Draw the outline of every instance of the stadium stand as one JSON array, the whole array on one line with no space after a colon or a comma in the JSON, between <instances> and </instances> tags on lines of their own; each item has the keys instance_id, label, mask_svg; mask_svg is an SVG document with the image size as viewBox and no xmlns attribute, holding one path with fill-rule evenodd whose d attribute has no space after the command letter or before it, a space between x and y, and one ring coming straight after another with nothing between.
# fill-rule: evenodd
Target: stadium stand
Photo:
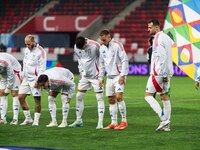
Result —
<instances>
[{"instance_id":1,"label":"stadium stand","mask_svg":"<svg viewBox=\"0 0 200 150\"><path fill-rule=\"evenodd\" d=\"M112 0L108 1L104 0L94 0L96 1L88 0L60 0L60 3L56 5L46 13L44 15L85 15L102 15L104 19L104 23L108 22L108 21L122 10L128 5L135 0Z\"/></svg>"},{"instance_id":2,"label":"stadium stand","mask_svg":"<svg viewBox=\"0 0 200 150\"><path fill-rule=\"evenodd\" d=\"M148 47L148 38L149 36L147 32L147 20L154 18L158 18L163 26L166 10L169 1L157 0L156 1L146 0L132 12L122 20L114 28L111 32L115 39L119 39L124 45L126 51L130 54L134 54L145 55ZM46 15L102 15L104 20L105 25L108 22L123 10L131 3L136 0L113 0L109 1L101 0L59 0L57 4L42 15L48 16ZM22 0L18 0L17 3L13 0L8 0L4 3L1 2L0 9L0 22L2 27L0 29L0 33L8 33L14 28L47 4L52 0L34 0L30 1ZM50 48L46 48L47 52L53 54L66 54L70 52L70 48L52 48L48 47ZM9 48L6 52L18 52L22 50L18 48Z\"/></svg>"},{"instance_id":3,"label":"stadium stand","mask_svg":"<svg viewBox=\"0 0 200 150\"><path fill-rule=\"evenodd\" d=\"M5 1L0 1L0 22L1 24L0 33L7 33L11 32L13 28L14 28L19 24L20 24L25 20L32 15L46 4L51 0L33 0L29 1L25 0L4 0Z\"/></svg>"},{"instance_id":4,"label":"stadium stand","mask_svg":"<svg viewBox=\"0 0 200 150\"><path fill-rule=\"evenodd\" d=\"M114 37L119 39L124 42L125 46L125 50L129 53L135 54L139 54L143 55L147 53L147 48L149 47L148 42L148 38L149 36L147 30L147 24L148 20L155 18L159 19L161 24L162 25L163 25L166 13L167 8L168 4L169 1L158 0L154 1L147 0L147 1L143 3L140 7L137 7L136 11L132 12L130 15L125 18L125 20L120 21L120 24L116 26L115 27L112 31L113 34L114 32Z\"/></svg>"}]
</instances>

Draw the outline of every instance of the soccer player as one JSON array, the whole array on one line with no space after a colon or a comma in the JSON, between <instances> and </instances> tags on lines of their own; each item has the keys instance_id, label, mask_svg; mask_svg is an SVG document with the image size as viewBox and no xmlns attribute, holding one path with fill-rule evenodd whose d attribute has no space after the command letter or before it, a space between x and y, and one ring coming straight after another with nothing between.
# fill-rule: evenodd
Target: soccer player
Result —
<instances>
[{"instance_id":1,"label":"soccer player","mask_svg":"<svg viewBox=\"0 0 200 150\"><path fill-rule=\"evenodd\" d=\"M48 127L53 127L57 126L56 111L56 105L55 101L58 94L61 92L62 110L63 118L62 123L57 127L61 127L62 128L67 126L67 120L69 109L69 104L72 97L74 93L75 89L74 76L72 72L67 69L63 68L54 67L54 68L49 69L42 73L39 77L35 85L36 88L43 88L47 90L48 92L49 111L51 116L52 120L47 126Z\"/></svg>"},{"instance_id":2,"label":"soccer player","mask_svg":"<svg viewBox=\"0 0 200 150\"><path fill-rule=\"evenodd\" d=\"M25 119L23 123L20 124L23 125L27 125L33 122L32 126L37 126L39 125L39 121L41 109L41 89L35 88L34 89L35 82L40 74L44 72L46 68L46 53L44 49L38 44L35 41L35 39L33 35L30 34L25 37L25 45L27 46L24 53L23 65L23 69L22 74L23 79L19 89L19 100L23 110L25 117ZM33 121L30 112L29 107L25 99L26 99L27 95L31 94L31 92L33 96L35 101L35 106L34 123Z\"/></svg>"},{"instance_id":3,"label":"soccer player","mask_svg":"<svg viewBox=\"0 0 200 150\"><path fill-rule=\"evenodd\" d=\"M103 127L103 120L105 107L104 103L103 92L103 87L98 86L98 79L97 79L99 72L99 50L100 44L94 41L81 36L76 38L74 50L76 55L78 58L78 66L80 74L80 79L78 85L78 91L76 97L76 120L72 125L71 123L70 127L79 127L83 126L82 116L84 108L84 96L87 90L93 87L96 94L96 97L98 105L98 123L96 129L102 129Z\"/></svg>"},{"instance_id":4,"label":"soccer player","mask_svg":"<svg viewBox=\"0 0 200 150\"><path fill-rule=\"evenodd\" d=\"M17 59L12 56L12 55L5 53L0 53L0 103L1 115L0 124L5 124L7 123L6 119L6 115L8 103L8 95L10 92L10 91L12 92L13 102L13 119L11 123L9 124L13 125L17 125L18 123L19 104L18 93L20 82L20 78L21 66Z\"/></svg>"},{"instance_id":5,"label":"soccer player","mask_svg":"<svg viewBox=\"0 0 200 150\"><path fill-rule=\"evenodd\" d=\"M173 75L173 67L171 47L172 47L172 42L169 36L164 33L164 32L160 31L160 24L158 20L157 19L153 19L148 22L148 31L150 35L154 35L153 45L152 48L151 67L150 72L150 76L147 83L146 90L145 99L149 104L152 109L156 112L160 119L160 124L156 130L157 131L163 130L168 131L170 131L169 124L170 124L171 110L171 106L169 94L170 80L170 79ZM160 96L163 103L163 111L160 105L157 101L152 95L156 92L161 95Z\"/></svg>"},{"instance_id":6,"label":"soccer player","mask_svg":"<svg viewBox=\"0 0 200 150\"><path fill-rule=\"evenodd\" d=\"M129 68L128 63L128 59L122 43L118 42L113 39L111 39L111 36L108 30L102 30L99 37L102 43L101 47L100 48L100 71L98 79L99 79L99 85L103 87L103 79L105 71L105 69L107 73L106 88L106 96L108 96L109 103L109 107L111 119L111 124L110 124L106 127L103 129L111 129L122 130L126 128L128 124L127 125L127 121L126 114L127 114L126 109L126 105L123 98L124 89L125 85L126 77L128 74L128 70ZM121 123L122 124L118 125L117 118L118 109L119 108L120 113L122 118ZM117 109L117 104L119 105ZM117 99L117 103L116 102Z\"/></svg>"}]
</instances>

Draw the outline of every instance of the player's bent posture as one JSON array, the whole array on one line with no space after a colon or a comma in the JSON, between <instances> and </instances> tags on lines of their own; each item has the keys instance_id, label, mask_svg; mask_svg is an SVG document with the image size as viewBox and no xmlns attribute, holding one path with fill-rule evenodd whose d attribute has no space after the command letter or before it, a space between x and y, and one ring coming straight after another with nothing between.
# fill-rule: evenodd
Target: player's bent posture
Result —
<instances>
[{"instance_id":1,"label":"player's bent posture","mask_svg":"<svg viewBox=\"0 0 200 150\"><path fill-rule=\"evenodd\" d=\"M29 34L25 38L25 45L27 46L24 53L23 66L22 77L23 79L19 89L19 100L23 110L25 117L25 118L24 122L19 125L27 125L33 122L32 126L37 126L39 125L39 121L41 109L41 89L34 88L35 82L40 74L44 72L46 68L46 53L44 49L38 44L35 41L35 40L34 36ZM32 93L33 96L35 101L35 106L34 123L33 121L30 112L29 107L25 99L26 99L27 95L29 95Z\"/></svg>"},{"instance_id":2,"label":"player's bent posture","mask_svg":"<svg viewBox=\"0 0 200 150\"><path fill-rule=\"evenodd\" d=\"M19 104L18 93L20 82L20 78L21 66L17 60L17 59L12 56L12 55L5 53L0 53L0 103L1 115L0 124L7 124L6 115L8 103L8 95L10 92L10 91L12 92L13 102L13 119L11 123L9 124L13 125L17 125L18 123Z\"/></svg>"},{"instance_id":3,"label":"player's bent posture","mask_svg":"<svg viewBox=\"0 0 200 150\"><path fill-rule=\"evenodd\" d=\"M127 112L126 112L126 106L123 98L126 76L128 74L128 59L122 43L119 42L114 40L114 39L111 39L111 36L108 30L103 30L100 32L100 40L101 40L102 44L100 48L100 73L98 78L99 78L99 84L100 86L103 86L103 77L106 69L107 74L107 80L106 80L106 96L108 96L108 100L109 100L109 110L110 110L111 124L106 127L104 129L116 129L116 130L122 130L126 128L128 124L127 124L127 118L126 118ZM120 114L121 114L122 120L121 120L121 124L119 126L117 121L117 113L119 108ZM117 108L117 104L118 104L118 108ZM117 100L117 103L116 103L116 100Z\"/></svg>"},{"instance_id":4,"label":"player's bent posture","mask_svg":"<svg viewBox=\"0 0 200 150\"><path fill-rule=\"evenodd\" d=\"M79 66L78 66L80 74L80 79L78 85L78 91L76 97L76 121L72 124L68 126L73 127L78 127L83 126L82 116L84 108L84 96L87 90L91 88L92 87L94 88L94 92L96 92L96 97L98 105L98 123L96 128L99 129L103 128L103 120L105 107L104 104L103 91L103 87L98 86L98 79L97 79L99 72L99 50L100 44L92 40L82 37L77 37L76 39L75 46L74 51L75 49L75 53L78 58L78 60Z\"/></svg>"},{"instance_id":5,"label":"player's bent posture","mask_svg":"<svg viewBox=\"0 0 200 150\"><path fill-rule=\"evenodd\" d=\"M154 19L148 22L148 30L149 34L154 35L152 50L151 65L150 76L147 83L146 90L145 99L149 104L154 111L156 112L160 119L160 124L156 130L157 131L163 130L166 131L170 131L169 124L170 124L171 112L171 106L169 93L170 83L170 79L173 75L172 51L171 49L172 47L172 42L169 36L160 30L160 25L158 19ZM153 96L156 91L160 96L163 103L163 111L160 105L157 101Z\"/></svg>"},{"instance_id":6,"label":"player's bent posture","mask_svg":"<svg viewBox=\"0 0 200 150\"><path fill-rule=\"evenodd\" d=\"M62 112L63 118L62 123L57 127L66 127L67 125L67 120L69 109L69 104L72 97L74 93L75 89L74 76L72 72L67 69L63 68L54 67L54 68L49 69L42 73L39 77L35 85L36 88L43 88L47 90L48 92L49 111L51 116L52 120L47 126L48 127L53 127L57 126L56 111L56 105L55 101L58 94L61 93L62 108Z\"/></svg>"}]
</instances>

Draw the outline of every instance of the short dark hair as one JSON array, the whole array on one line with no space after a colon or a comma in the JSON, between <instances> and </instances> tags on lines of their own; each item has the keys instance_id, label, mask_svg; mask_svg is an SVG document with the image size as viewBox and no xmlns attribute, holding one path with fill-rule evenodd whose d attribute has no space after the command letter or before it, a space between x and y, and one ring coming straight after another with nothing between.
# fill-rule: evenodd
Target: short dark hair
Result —
<instances>
[{"instance_id":1,"label":"short dark hair","mask_svg":"<svg viewBox=\"0 0 200 150\"><path fill-rule=\"evenodd\" d=\"M148 22L149 23L153 23L154 26L160 26L160 24L158 20L159 19L153 19Z\"/></svg>"},{"instance_id":2,"label":"short dark hair","mask_svg":"<svg viewBox=\"0 0 200 150\"><path fill-rule=\"evenodd\" d=\"M99 35L101 36L110 34L111 33L107 30L102 30Z\"/></svg>"},{"instance_id":3,"label":"short dark hair","mask_svg":"<svg viewBox=\"0 0 200 150\"><path fill-rule=\"evenodd\" d=\"M44 83L48 81L48 76L44 74L41 74L38 79L37 82L38 83Z\"/></svg>"},{"instance_id":4,"label":"short dark hair","mask_svg":"<svg viewBox=\"0 0 200 150\"><path fill-rule=\"evenodd\" d=\"M84 46L86 42L86 41L85 37L81 36L79 36L78 38L77 36L75 43L77 48L82 49Z\"/></svg>"}]
</instances>

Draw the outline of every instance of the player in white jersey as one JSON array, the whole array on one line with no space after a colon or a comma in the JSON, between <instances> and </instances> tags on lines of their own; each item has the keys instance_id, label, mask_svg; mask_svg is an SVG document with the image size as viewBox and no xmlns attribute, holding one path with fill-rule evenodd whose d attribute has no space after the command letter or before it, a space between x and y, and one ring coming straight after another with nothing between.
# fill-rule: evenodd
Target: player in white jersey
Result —
<instances>
[{"instance_id":1,"label":"player in white jersey","mask_svg":"<svg viewBox=\"0 0 200 150\"><path fill-rule=\"evenodd\" d=\"M105 107L104 104L103 91L103 87L100 87L98 84L99 64L99 49L100 45L99 43L81 36L76 38L75 46L74 49L75 53L78 58L78 66L80 74L80 79L78 85L78 91L76 97L76 121L72 124L68 126L73 127L79 127L83 126L82 115L84 108L84 96L87 90L93 87L96 94L96 97L98 105L98 123L96 129L102 129L103 127L103 120Z\"/></svg>"},{"instance_id":2,"label":"player in white jersey","mask_svg":"<svg viewBox=\"0 0 200 150\"><path fill-rule=\"evenodd\" d=\"M171 110L171 106L169 93L170 83L170 79L173 75L172 49L171 51L172 46L172 42L169 36L160 30L160 25L158 19L154 19L148 22L148 31L150 35L155 35L154 37L152 50L151 65L150 76L147 83L146 90L145 99L149 104L154 111L156 112L160 119L160 124L156 131L164 130L166 131L170 131L169 124L170 124ZM160 96L163 103L163 111L160 105L157 101L152 95L156 92L161 95Z\"/></svg>"},{"instance_id":3,"label":"player in white jersey","mask_svg":"<svg viewBox=\"0 0 200 150\"><path fill-rule=\"evenodd\" d=\"M200 66L198 66L196 75L195 80L195 87L198 91L200 80Z\"/></svg>"},{"instance_id":4,"label":"player in white jersey","mask_svg":"<svg viewBox=\"0 0 200 150\"><path fill-rule=\"evenodd\" d=\"M6 115L8 103L8 95L10 92L11 91L13 99L13 119L11 123L9 124L13 125L17 125L18 123L19 104L18 93L20 82L20 78L21 66L17 59L11 55L6 53L0 53L0 103L1 115L0 124L5 124L7 123L6 119Z\"/></svg>"},{"instance_id":5,"label":"player in white jersey","mask_svg":"<svg viewBox=\"0 0 200 150\"><path fill-rule=\"evenodd\" d=\"M126 77L128 75L128 69L129 69L128 60L125 50L124 50L123 44L113 39L111 39L111 36L108 30L103 30L100 32L100 40L101 40L102 44L100 48L100 62L99 84L100 86L103 86L103 77L104 77L105 70L107 72L107 80L106 80L106 96L108 96L108 100L109 100L109 110L110 110L111 124L106 127L104 129L116 129L116 130L122 130L126 128L128 124L127 124L127 118L126 118L126 105L123 98ZM121 114L122 120L121 120L121 124L119 126L117 121L117 113L119 108L120 114ZM117 108L117 104L118 104L118 108ZM117 103L116 103L116 100L117 100Z\"/></svg>"},{"instance_id":6,"label":"player in white jersey","mask_svg":"<svg viewBox=\"0 0 200 150\"><path fill-rule=\"evenodd\" d=\"M46 68L46 53L44 49L38 44L35 41L35 40L34 36L29 34L25 38L25 43L27 47L26 48L24 53L23 66L23 70L22 74L23 80L20 86L19 91L19 100L23 110L25 117L25 119L23 123L21 123L21 125L25 125L29 124L33 122L32 126L37 126L39 125L39 121L41 109L41 89L34 88L35 82L40 74L44 72ZM34 123L31 117L30 111L27 103L25 99L31 93L34 98L35 102L35 106Z\"/></svg>"},{"instance_id":7,"label":"player in white jersey","mask_svg":"<svg viewBox=\"0 0 200 150\"><path fill-rule=\"evenodd\" d=\"M54 67L54 68L49 69L42 73L39 77L36 83L35 87L38 88L43 88L47 90L48 92L49 111L51 116L52 120L47 126L48 127L53 127L57 126L56 111L56 105L55 101L58 94L61 93L62 109L63 118L62 123L57 127L66 127L67 125L67 120L69 109L69 104L72 97L74 93L75 89L74 76L72 72L67 69L63 68Z\"/></svg>"}]
</instances>

